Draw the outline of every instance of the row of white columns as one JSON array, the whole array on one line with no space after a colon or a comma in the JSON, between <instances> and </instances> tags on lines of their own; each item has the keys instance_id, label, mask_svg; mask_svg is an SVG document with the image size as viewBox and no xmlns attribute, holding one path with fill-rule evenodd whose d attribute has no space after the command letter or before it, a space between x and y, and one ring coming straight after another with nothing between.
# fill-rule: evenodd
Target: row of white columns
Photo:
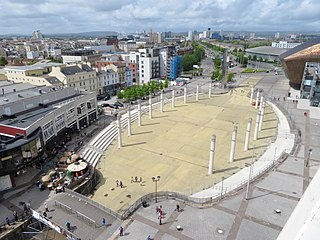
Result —
<instances>
[{"instance_id":1,"label":"row of white columns","mask_svg":"<svg viewBox=\"0 0 320 240\"><path fill-rule=\"evenodd\" d=\"M264 98L265 97L261 96L259 109L258 112L256 120L256 124L254 134L254 140L258 140L258 131L262 131L263 116L264 118L265 103ZM216 135L212 135L210 147L210 154L209 161L208 174L213 174L214 168L214 157L216 141ZM230 163L234 161L235 150L236 146L237 128L238 127L234 125L232 133L231 145L229 161ZM245 137L244 151L246 151L249 149L250 135L252 124L252 118L249 118L248 120ZM255 102L259 102L259 98L258 100Z\"/></svg>"}]
</instances>

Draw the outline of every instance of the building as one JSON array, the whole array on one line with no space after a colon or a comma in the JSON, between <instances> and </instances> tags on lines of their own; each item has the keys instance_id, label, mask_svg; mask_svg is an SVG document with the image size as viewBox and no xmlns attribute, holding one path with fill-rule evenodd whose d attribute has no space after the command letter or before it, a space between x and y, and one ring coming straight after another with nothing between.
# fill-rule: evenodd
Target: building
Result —
<instances>
[{"instance_id":1,"label":"building","mask_svg":"<svg viewBox=\"0 0 320 240\"><path fill-rule=\"evenodd\" d=\"M170 63L170 78L171 80L175 80L181 73L182 69L182 56L176 56L172 57L172 59Z\"/></svg>"},{"instance_id":2,"label":"building","mask_svg":"<svg viewBox=\"0 0 320 240\"><path fill-rule=\"evenodd\" d=\"M304 43L293 48L281 54L280 57L286 77L289 79L292 84L296 84L300 86L302 82L305 72L306 62L320 63L320 38L319 38Z\"/></svg>"},{"instance_id":3,"label":"building","mask_svg":"<svg viewBox=\"0 0 320 240\"><path fill-rule=\"evenodd\" d=\"M283 53L287 51L288 49L283 48L279 48L268 46L262 46L260 47L245 49L247 55L252 57L252 59L255 55L260 61L263 60L271 62L276 61L280 61L280 60L279 56Z\"/></svg>"},{"instance_id":4,"label":"building","mask_svg":"<svg viewBox=\"0 0 320 240\"><path fill-rule=\"evenodd\" d=\"M101 71L103 67L106 67L106 69L110 69L118 73L118 88L122 88L126 86L125 74L126 64L124 61L120 61L112 62L100 60L101 61L97 61L96 64L98 70Z\"/></svg>"},{"instance_id":5,"label":"building","mask_svg":"<svg viewBox=\"0 0 320 240\"><path fill-rule=\"evenodd\" d=\"M110 52L114 52L116 50L115 45L97 45L93 46L89 45L91 46L84 46L84 50L92 50L96 52L97 53Z\"/></svg>"},{"instance_id":6,"label":"building","mask_svg":"<svg viewBox=\"0 0 320 240\"><path fill-rule=\"evenodd\" d=\"M52 46L54 47L49 47L46 49L47 55L48 57L59 58L61 57L61 48L56 46Z\"/></svg>"},{"instance_id":7,"label":"building","mask_svg":"<svg viewBox=\"0 0 320 240\"><path fill-rule=\"evenodd\" d=\"M36 59L40 57L40 55L39 51L27 51L26 54L27 59Z\"/></svg>"},{"instance_id":8,"label":"building","mask_svg":"<svg viewBox=\"0 0 320 240\"><path fill-rule=\"evenodd\" d=\"M12 81L16 83L28 83L39 86L62 86L63 82L59 80L56 76L49 75L49 74L52 70L53 67L58 66L61 64L51 63L38 63L28 66L7 66L5 69L5 74L8 80Z\"/></svg>"},{"instance_id":9,"label":"building","mask_svg":"<svg viewBox=\"0 0 320 240\"><path fill-rule=\"evenodd\" d=\"M278 42L272 42L272 47L279 48L283 48L288 49L293 48L301 44L302 43L297 43L284 41L280 41Z\"/></svg>"},{"instance_id":10,"label":"building","mask_svg":"<svg viewBox=\"0 0 320 240\"><path fill-rule=\"evenodd\" d=\"M49 76L55 77L62 82L64 86L73 87L79 89L83 91L94 92L99 95L101 95L103 91L101 83L97 80L96 71L87 65L80 63L79 64L67 65L62 65L54 66L49 74Z\"/></svg>"},{"instance_id":11,"label":"building","mask_svg":"<svg viewBox=\"0 0 320 240\"><path fill-rule=\"evenodd\" d=\"M171 77L172 67L171 62L175 56L177 56L176 46L166 46L166 47L160 48L159 51L159 58L160 74L160 78L167 78L174 79L172 78ZM176 66L175 64L174 66Z\"/></svg>"},{"instance_id":12,"label":"building","mask_svg":"<svg viewBox=\"0 0 320 240\"><path fill-rule=\"evenodd\" d=\"M159 55L159 49L148 48L146 49L139 49L140 56L139 61L139 68L140 84L145 84L151 81L151 79L155 79L160 77Z\"/></svg>"},{"instance_id":13,"label":"building","mask_svg":"<svg viewBox=\"0 0 320 240\"><path fill-rule=\"evenodd\" d=\"M40 30L35 30L37 31L33 31L32 35L32 39L38 40L42 40L44 38L43 35Z\"/></svg>"},{"instance_id":14,"label":"building","mask_svg":"<svg viewBox=\"0 0 320 240\"><path fill-rule=\"evenodd\" d=\"M62 54L63 63L65 64L70 63L84 63L90 66L91 67L95 67L95 62L101 59L101 54L97 54L94 50L71 50L69 51L63 51Z\"/></svg>"},{"instance_id":15,"label":"building","mask_svg":"<svg viewBox=\"0 0 320 240\"><path fill-rule=\"evenodd\" d=\"M0 125L0 191L8 189L16 186L16 179L24 174L24 169L41 163L42 158L47 156L59 146L64 144L68 135L72 132L77 132L93 123L97 118L97 102L95 93L83 92L69 87L65 88L59 87L45 87L21 88L15 84L1 86L5 93L0 96L0 114L1 112ZM10 91L10 89L16 89L16 91Z\"/></svg>"},{"instance_id":16,"label":"building","mask_svg":"<svg viewBox=\"0 0 320 240\"><path fill-rule=\"evenodd\" d=\"M118 90L118 86L119 80L118 73L115 71L106 67L101 67L99 71L99 69L96 69L97 73L98 81L101 82L103 89L103 94L115 95Z\"/></svg>"},{"instance_id":17,"label":"building","mask_svg":"<svg viewBox=\"0 0 320 240\"><path fill-rule=\"evenodd\" d=\"M131 67L126 67L125 72L125 78L126 86L129 87L133 85L133 71L129 68Z\"/></svg>"}]
</instances>

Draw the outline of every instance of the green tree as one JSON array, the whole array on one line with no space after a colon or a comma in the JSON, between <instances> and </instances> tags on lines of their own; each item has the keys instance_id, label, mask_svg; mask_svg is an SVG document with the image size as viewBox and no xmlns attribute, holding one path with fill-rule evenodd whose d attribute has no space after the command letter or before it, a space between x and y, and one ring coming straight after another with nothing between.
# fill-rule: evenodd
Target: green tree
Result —
<instances>
[{"instance_id":1,"label":"green tree","mask_svg":"<svg viewBox=\"0 0 320 240\"><path fill-rule=\"evenodd\" d=\"M257 56L255 55L253 55L252 59L253 61L257 61Z\"/></svg>"},{"instance_id":2,"label":"green tree","mask_svg":"<svg viewBox=\"0 0 320 240\"><path fill-rule=\"evenodd\" d=\"M229 82L233 79L234 75L234 73L228 73L227 78L227 82Z\"/></svg>"},{"instance_id":3,"label":"green tree","mask_svg":"<svg viewBox=\"0 0 320 240\"><path fill-rule=\"evenodd\" d=\"M0 66L5 66L7 63L8 65L8 63L5 57L1 56L0 59Z\"/></svg>"},{"instance_id":4,"label":"green tree","mask_svg":"<svg viewBox=\"0 0 320 240\"><path fill-rule=\"evenodd\" d=\"M117 98L119 99L123 99L124 95L120 89L117 93Z\"/></svg>"},{"instance_id":5,"label":"green tree","mask_svg":"<svg viewBox=\"0 0 320 240\"><path fill-rule=\"evenodd\" d=\"M164 88L168 88L169 84L168 79L165 79L164 86Z\"/></svg>"}]
</instances>

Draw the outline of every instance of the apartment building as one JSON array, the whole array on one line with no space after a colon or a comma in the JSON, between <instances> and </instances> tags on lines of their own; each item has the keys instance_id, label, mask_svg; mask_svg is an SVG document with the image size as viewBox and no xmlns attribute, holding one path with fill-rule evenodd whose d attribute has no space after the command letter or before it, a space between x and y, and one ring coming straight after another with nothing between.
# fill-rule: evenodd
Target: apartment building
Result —
<instances>
[{"instance_id":1,"label":"apartment building","mask_svg":"<svg viewBox=\"0 0 320 240\"><path fill-rule=\"evenodd\" d=\"M57 78L62 82L64 86L74 87L78 89L90 92L95 92L100 95L104 92L103 91L102 85L97 79L96 71L92 69L92 68L85 64L79 63L80 64L68 65L64 65L54 66L49 74L51 76L53 76Z\"/></svg>"},{"instance_id":2,"label":"apartment building","mask_svg":"<svg viewBox=\"0 0 320 240\"><path fill-rule=\"evenodd\" d=\"M140 84L145 84L152 80L160 77L159 55L159 50L157 49L148 48L146 49L139 49L140 56L139 59L139 68Z\"/></svg>"},{"instance_id":3,"label":"apartment building","mask_svg":"<svg viewBox=\"0 0 320 240\"><path fill-rule=\"evenodd\" d=\"M97 73L97 77L99 82L101 82L103 90L103 94L115 95L118 89L118 85L119 81L118 73L111 69L109 69L106 67L101 67L100 70L96 69Z\"/></svg>"},{"instance_id":4,"label":"apartment building","mask_svg":"<svg viewBox=\"0 0 320 240\"><path fill-rule=\"evenodd\" d=\"M126 70L126 64L124 61L120 61L112 62L101 60L96 62L96 67L100 72L104 66L107 69L113 70L113 71L117 72L118 76L118 88L121 88L126 86L125 72Z\"/></svg>"},{"instance_id":5,"label":"apartment building","mask_svg":"<svg viewBox=\"0 0 320 240\"><path fill-rule=\"evenodd\" d=\"M26 66L8 66L4 68L7 79L16 83L28 83L39 86L52 86L50 85L57 86L62 86L63 82L55 76L53 75L49 75L49 74L52 70L52 68L60 65L61 64L51 63L39 63L34 65Z\"/></svg>"}]
</instances>

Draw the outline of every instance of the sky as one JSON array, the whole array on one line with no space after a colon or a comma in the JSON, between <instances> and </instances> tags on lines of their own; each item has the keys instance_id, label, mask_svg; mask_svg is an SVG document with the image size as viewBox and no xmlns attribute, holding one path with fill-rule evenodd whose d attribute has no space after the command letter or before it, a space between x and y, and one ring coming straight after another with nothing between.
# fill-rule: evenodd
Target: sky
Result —
<instances>
[{"instance_id":1,"label":"sky","mask_svg":"<svg viewBox=\"0 0 320 240\"><path fill-rule=\"evenodd\" d=\"M158 32L170 31L183 32L190 30L204 31L209 27L213 30L238 31L320 31L320 0L93 0L89 1L85 0L0 0L0 35L9 34L26 34L31 35L32 31L39 30L44 34L53 33L70 33L96 31L114 31L122 33L132 33L152 30Z\"/></svg>"}]
</instances>

